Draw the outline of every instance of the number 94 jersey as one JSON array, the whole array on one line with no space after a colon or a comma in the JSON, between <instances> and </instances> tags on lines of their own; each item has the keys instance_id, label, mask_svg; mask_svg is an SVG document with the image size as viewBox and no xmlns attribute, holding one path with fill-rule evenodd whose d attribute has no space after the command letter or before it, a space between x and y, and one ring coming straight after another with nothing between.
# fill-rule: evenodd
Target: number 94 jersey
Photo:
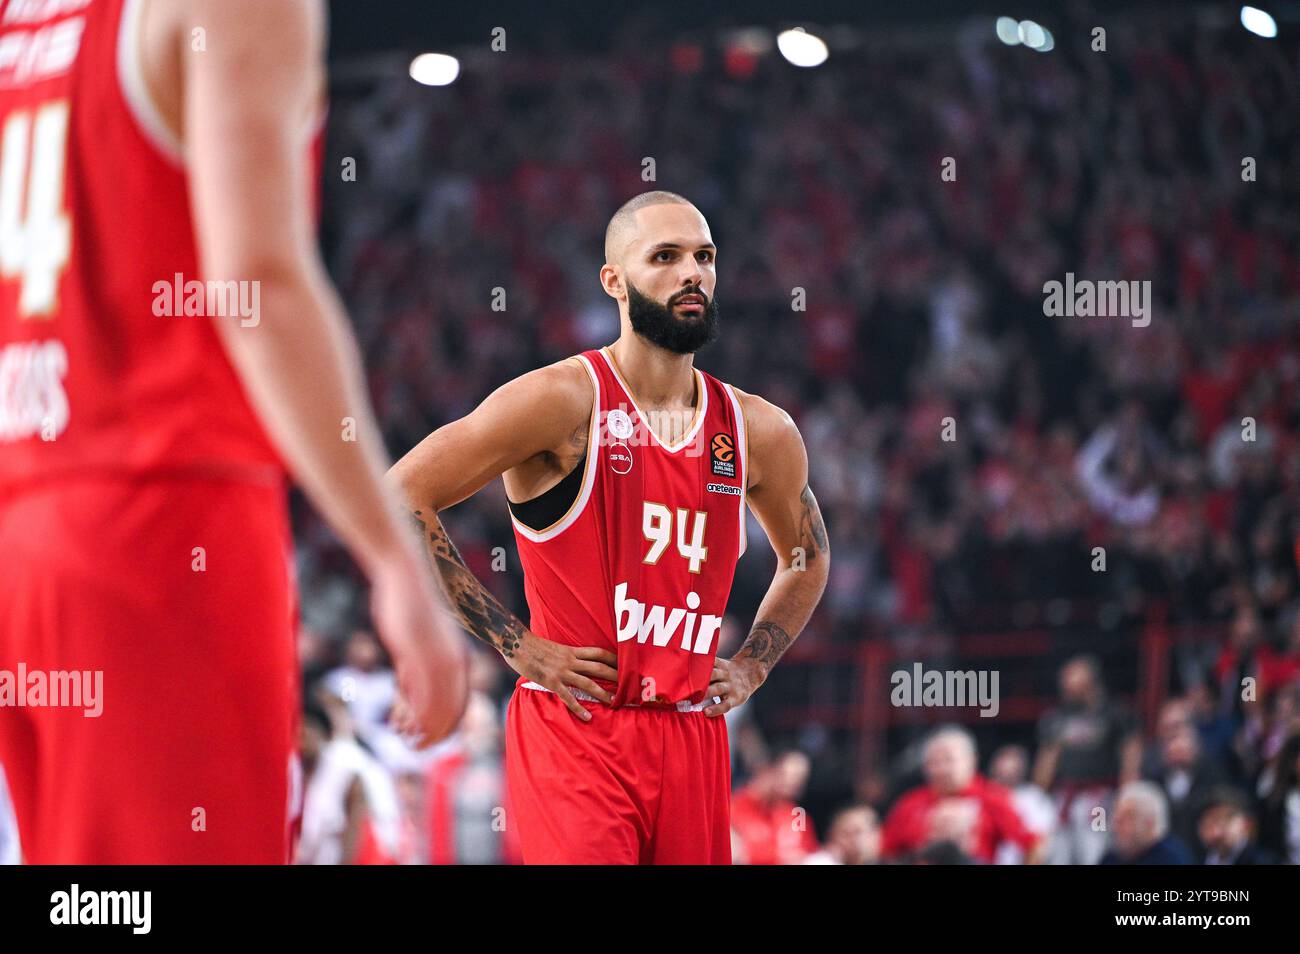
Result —
<instances>
[{"instance_id":1,"label":"number 94 jersey","mask_svg":"<svg viewBox=\"0 0 1300 954\"><path fill-rule=\"evenodd\" d=\"M665 427L655 414L644 415L608 347L578 354L596 390L581 488L568 513L543 530L534 530L511 515L524 572L531 629L538 635L567 645L604 647L617 652L618 681L614 706L696 704L705 698L736 564L746 545L747 434L741 404L732 387L695 368L696 402L686 429ZM659 434L681 433L677 443L664 443Z\"/></svg>"},{"instance_id":2,"label":"number 94 jersey","mask_svg":"<svg viewBox=\"0 0 1300 954\"><path fill-rule=\"evenodd\" d=\"M142 67L143 0L3 0L0 4L0 490L72 473L143 474L184 471L279 485L284 468L250 403L218 337L217 322L239 323L241 333L255 334L260 315L260 284L253 275L201 275L189 204L189 174L185 151L153 104ZM303 162L319 155L319 134L305 128Z\"/></svg>"}]
</instances>

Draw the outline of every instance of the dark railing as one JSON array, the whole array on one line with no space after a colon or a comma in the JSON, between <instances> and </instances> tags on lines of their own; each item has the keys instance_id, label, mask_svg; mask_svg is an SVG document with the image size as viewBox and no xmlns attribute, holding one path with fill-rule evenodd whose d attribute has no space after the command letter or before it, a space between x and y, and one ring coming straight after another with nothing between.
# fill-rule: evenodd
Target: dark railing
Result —
<instances>
[{"instance_id":1,"label":"dark railing","mask_svg":"<svg viewBox=\"0 0 1300 954\"><path fill-rule=\"evenodd\" d=\"M1142 619L1098 626L1098 606L1089 601L1059 602L1049 611L1034 611L1025 605L980 607L970 619L1006 622L1013 617L1031 625L909 639L899 646L882 633L870 633L849 643L797 643L778 668L781 703L765 710L765 724L777 731L795 731L812 724L842 734L856 772L881 765L890 753L889 734L893 730L953 722L987 729L986 721L1026 737L1040 717L1057 702L1056 671L1069 656L1088 651L1100 657L1112 697L1128 705L1149 732L1171 690L1175 651L1199 651L1206 659L1225 637L1223 624L1171 622L1168 604L1153 600ZM978 708L895 708L890 701L892 673L918 662L929 668L996 669L999 673L999 708L997 720L983 720Z\"/></svg>"}]
</instances>

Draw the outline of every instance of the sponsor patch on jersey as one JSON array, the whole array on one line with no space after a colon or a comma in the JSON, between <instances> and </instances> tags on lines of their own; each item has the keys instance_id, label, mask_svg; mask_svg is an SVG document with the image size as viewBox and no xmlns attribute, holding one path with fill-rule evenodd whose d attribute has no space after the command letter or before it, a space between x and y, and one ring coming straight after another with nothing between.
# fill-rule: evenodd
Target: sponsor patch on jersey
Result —
<instances>
[{"instance_id":1,"label":"sponsor patch on jersey","mask_svg":"<svg viewBox=\"0 0 1300 954\"><path fill-rule=\"evenodd\" d=\"M705 485L708 492L740 496L743 490L738 486L712 482Z\"/></svg>"},{"instance_id":2,"label":"sponsor patch on jersey","mask_svg":"<svg viewBox=\"0 0 1300 954\"><path fill-rule=\"evenodd\" d=\"M628 444L621 440L609 445L608 458L611 468L616 474L623 475L629 473L632 468L633 462L632 452Z\"/></svg>"},{"instance_id":3,"label":"sponsor patch on jersey","mask_svg":"<svg viewBox=\"0 0 1300 954\"><path fill-rule=\"evenodd\" d=\"M720 432L713 435L710 445L711 471L714 476L721 476L731 478L736 477L734 440L730 434Z\"/></svg>"}]
</instances>

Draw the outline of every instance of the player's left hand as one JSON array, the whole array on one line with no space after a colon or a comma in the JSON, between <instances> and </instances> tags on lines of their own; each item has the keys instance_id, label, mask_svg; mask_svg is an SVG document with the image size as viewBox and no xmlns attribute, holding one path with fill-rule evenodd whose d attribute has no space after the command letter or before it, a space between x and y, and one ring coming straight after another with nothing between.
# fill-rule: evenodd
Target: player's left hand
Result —
<instances>
[{"instance_id":1,"label":"player's left hand","mask_svg":"<svg viewBox=\"0 0 1300 954\"><path fill-rule=\"evenodd\" d=\"M715 659L707 694L708 698L719 697L722 701L703 710L707 716L715 717L720 716L744 703L765 680L766 674L756 660L746 657L728 659L719 657Z\"/></svg>"}]
</instances>

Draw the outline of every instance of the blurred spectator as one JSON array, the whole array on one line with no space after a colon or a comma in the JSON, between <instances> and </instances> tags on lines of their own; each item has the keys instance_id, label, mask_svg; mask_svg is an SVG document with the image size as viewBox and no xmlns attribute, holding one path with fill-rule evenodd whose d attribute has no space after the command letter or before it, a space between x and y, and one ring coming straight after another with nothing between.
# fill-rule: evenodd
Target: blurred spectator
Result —
<instances>
[{"instance_id":1,"label":"blurred spectator","mask_svg":"<svg viewBox=\"0 0 1300 954\"><path fill-rule=\"evenodd\" d=\"M1011 794L1012 803L1025 826L1039 838L1044 846L1045 857L1050 857L1050 846L1058 825L1058 812L1052 799L1036 785L1028 780L1028 753L1023 746L1012 745L1001 748L994 755L990 763L989 775L992 781L1006 788ZM1000 864L1020 864L1025 862L1025 851L1014 841L1006 841L999 845L995 860Z\"/></svg>"},{"instance_id":2,"label":"blurred spectator","mask_svg":"<svg viewBox=\"0 0 1300 954\"><path fill-rule=\"evenodd\" d=\"M756 772L750 783L734 794L731 806L731 820L736 863L759 865L797 864L819 849L817 839L805 810L798 805L811 770L808 756L797 750L785 750Z\"/></svg>"},{"instance_id":3,"label":"blurred spectator","mask_svg":"<svg viewBox=\"0 0 1300 954\"><path fill-rule=\"evenodd\" d=\"M1260 843L1267 850L1278 855L1291 864L1300 864L1300 731L1296 731L1283 745L1274 765L1261 781L1261 794L1263 801Z\"/></svg>"},{"instance_id":4,"label":"blurred spectator","mask_svg":"<svg viewBox=\"0 0 1300 954\"><path fill-rule=\"evenodd\" d=\"M724 715L727 726L733 789L741 787L753 773L753 767L763 765L768 759L767 744L755 719L755 708L746 702L729 709ZM733 614L726 614L718 638L718 655L724 658L732 657L742 644L746 632Z\"/></svg>"},{"instance_id":5,"label":"blurred spectator","mask_svg":"<svg viewBox=\"0 0 1300 954\"><path fill-rule=\"evenodd\" d=\"M833 817L824 847L802 859L804 864L823 864L856 865L877 864L880 860L881 833L878 817L874 809L869 806L854 805L840 809Z\"/></svg>"},{"instance_id":6,"label":"blurred spectator","mask_svg":"<svg viewBox=\"0 0 1300 954\"><path fill-rule=\"evenodd\" d=\"M1204 799L1198 822L1198 839L1203 852L1202 863L1210 865L1262 865L1277 864L1277 859L1255 844L1256 824L1249 798L1235 789L1219 788Z\"/></svg>"},{"instance_id":7,"label":"blurred spectator","mask_svg":"<svg viewBox=\"0 0 1300 954\"><path fill-rule=\"evenodd\" d=\"M421 771L429 754L417 752L388 722L397 692L396 677L376 636L369 629L359 628L353 630L346 645L344 665L327 672L320 683L331 695L346 705L354 735L382 765L395 775ZM476 670L471 668L471 679Z\"/></svg>"},{"instance_id":8,"label":"blurred spectator","mask_svg":"<svg viewBox=\"0 0 1300 954\"><path fill-rule=\"evenodd\" d=\"M1039 748L1034 771L1034 783L1054 796L1062 828L1053 846L1053 864L1095 864L1104 850L1104 840L1099 838L1093 826L1095 808L1106 806L1118 783L1137 777L1141 753L1140 738L1124 707L1107 700L1098 663L1093 657L1081 656L1069 660L1061 669L1059 679L1060 705L1043 716L1038 727Z\"/></svg>"},{"instance_id":9,"label":"blurred spectator","mask_svg":"<svg viewBox=\"0 0 1300 954\"><path fill-rule=\"evenodd\" d=\"M1032 862L1041 857L1042 839L1027 828L1012 804L1010 791L978 775L975 742L967 732L958 728L940 728L925 744L924 767L927 783L903 795L888 814L883 829L882 853L886 859L910 859L935 841L952 841L964 855L985 863L992 863L999 845L1005 841L1015 842Z\"/></svg>"},{"instance_id":10,"label":"blurred spectator","mask_svg":"<svg viewBox=\"0 0 1300 954\"><path fill-rule=\"evenodd\" d=\"M300 736L304 788L301 829L294 862L298 864L404 864L414 851L392 778L358 742L352 730L350 715L342 702L321 692L306 701Z\"/></svg>"},{"instance_id":11,"label":"blurred spectator","mask_svg":"<svg viewBox=\"0 0 1300 954\"><path fill-rule=\"evenodd\" d=\"M1169 804L1171 832L1186 845L1196 844L1197 817L1201 805L1210 792L1225 781L1223 772L1201 752L1200 738L1192 724L1190 707L1184 700L1175 700L1166 704L1160 717L1158 743L1153 761L1145 776L1160 785Z\"/></svg>"},{"instance_id":12,"label":"blurred spectator","mask_svg":"<svg viewBox=\"0 0 1300 954\"><path fill-rule=\"evenodd\" d=\"M1192 863L1191 855L1181 841L1169 831L1168 805L1160 788L1151 782L1135 781L1121 787L1115 801L1112 823L1113 844L1100 861L1103 865L1180 865Z\"/></svg>"},{"instance_id":13,"label":"blurred spectator","mask_svg":"<svg viewBox=\"0 0 1300 954\"><path fill-rule=\"evenodd\" d=\"M1080 450L1077 463L1078 478L1092 506L1118 524L1131 525L1147 523L1156 516L1160 503L1160 495L1151 477L1150 461L1137 435L1131 431L1126 433L1117 425L1107 425L1098 430Z\"/></svg>"},{"instance_id":14,"label":"blurred spectator","mask_svg":"<svg viewBox=\"0 0 1300 954\"><path fill-rule=\"evenodd\" d=\"M473 692L464 716L450 744L442 747L428 765L425 782L427 806L428 858L432 864L478 864L521 863L516 831L511 824L506 794L501 731L495 707L490 699L480 692Z\"/></svg>"},{"instance_id":15,"label":"blurred spectator","mask_svg":"<svg viewBox=\"0 0 1300 954\"><path fill-rule=\"evenodd\" d=\"M356 629L347 642L344 665L329 672L323 680L323 685L347 706L359 733L365 735L375 728L385 726L396 696L396 679L393 670L386 665L383 649L374 634L364 629Z\"/></svg>"}]
</instances>

